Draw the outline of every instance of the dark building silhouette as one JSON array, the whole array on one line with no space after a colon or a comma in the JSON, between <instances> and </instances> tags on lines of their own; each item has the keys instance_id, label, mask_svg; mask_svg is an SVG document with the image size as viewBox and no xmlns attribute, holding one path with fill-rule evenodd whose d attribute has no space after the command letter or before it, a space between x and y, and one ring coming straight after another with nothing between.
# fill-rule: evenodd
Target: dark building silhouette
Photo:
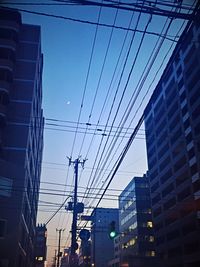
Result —
<instances>
[{"instance_id":1,"label":"dark building silhouette","mask_svg":"<svg viewBox=\"0 0 200 267\"><path fill-rule=\"evenodd\" d=\"M44 120L41 106L42 102L42 78L43 58L41 52L40 26L22 24L20 13L13 11L0 9L0 267L12 267L33 266L34 258L34 245L36 229L36 221L39 191L41 166L43 143L43 130Z\"/></svg>"},{"instance_id":2,"label":"dark building silhouette","mask_svg":"<svg viewBox=\"0 0 200 267\"><path fill-rule=\"evenodd\" d=\"M43 223L42 225L38 225L36 228L36 232L35 247L35 267L44 267L45 265L47 249L46 243L47 241L47 229L45 225Z\"/></svg>"},{"instance_id":3,"label":"dark building silhouette","mask_svg":"<svg viewBox=\"0 0 200 267\"><path fill-rule=\"evenodd\" d=\"M143 177L134 177L130 183L126 187L122 192L119 197L119 217L120 219L119 224L119 228L121 236L120 242L121 244L121 256L120 254L121 262L121 266L138 267L153 266L157 266L156 263L153 227L151 211L150 194L149 186L147 178L145 174Z\"/></svg>"},{"instance_id":4,"label":"dark building silhouette","mask_svg":"<svg viewBox=\"0 0 200 267\"><path fill-rule=\"evenodd\" d=\"M156 254L160 259L160 266L167 267L196 267L200 266L200 30L199 13L194 22L189 22L178 43L158 84L144 112L145 117L146 139L151 197L156 245Z\"/></svg>"},{"instance_id":5,"label":"dark building silhouette","mask_svg":"<svg viewBox=\"0 0 200 267\"><path fill-rule=\"evenodd\" d=\"M92 213L91 234L91 264L92 264L96 267L107 267L110 260L113 259L114 253L114 240L109 237L109 230L111 222L114 221L115 223L116 230L118 233L119 229L119 224L118 226L119 218L119 209L113 208L95 208Z\"/></svg>"}]
</instances>

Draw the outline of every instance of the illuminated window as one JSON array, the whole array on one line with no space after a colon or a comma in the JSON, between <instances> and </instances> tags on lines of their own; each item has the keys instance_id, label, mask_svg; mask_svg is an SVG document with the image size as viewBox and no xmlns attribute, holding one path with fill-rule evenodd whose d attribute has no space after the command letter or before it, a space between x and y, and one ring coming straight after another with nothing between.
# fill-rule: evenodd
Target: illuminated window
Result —
<instances>
[{"instance_id":1,"label":"illuminated window","mask_svg":"<svg viewBox=\"0 0 200 267\"><path fill-rule=\"evenodd\" d=\"M147 227L150 228L152 228L153 227L153 223L150 221L147 222Z\"/></svg>"},{"instance_id":2,"label":"illuminated window","mask_svg":"<svg viewBox=\"0 0 200 267\"><path fill-rule=\"evenodd\" d=\"M133 246L136 242L135 238L134 238L130 240L129 243L130 246Z\"/></svg>"},{"instance_id":3,"label":"illuminated window","mask_svg":"<svg viewBox=\"0 0 200 267\"><path fill-rule=\"evenodd\" d=\"M149 236L149 242L154 242L154 236Z\"/></svg>"},{"instance_id":4,"label":"illuminated window","mask_svg":"<svg viewBox=\"0 0 200 267\"><path fill-rule=\"evenodd\" d=\"M155 257L155 251L146 251L145 255L149 257Z\"/></svg>"}]
</instances>

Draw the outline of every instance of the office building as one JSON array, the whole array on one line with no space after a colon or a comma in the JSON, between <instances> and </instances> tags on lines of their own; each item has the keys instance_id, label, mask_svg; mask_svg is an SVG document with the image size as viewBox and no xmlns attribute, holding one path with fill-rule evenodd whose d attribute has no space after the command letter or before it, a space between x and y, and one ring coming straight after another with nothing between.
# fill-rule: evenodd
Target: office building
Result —
<instances>
[{"instance_id":1,"label":"office building","mask_svg":"<svg viewBox=\"0 0 200 267\"><path fill-rule=\"evenodd\" d=\"M117 236L114 239L114 254L113 259L108 262L108 267L120 267L120 263L121 249L121 236L120 231Z\"/></svg>"},{"instance_id":2,"label":"office building","mask_svg":"<svg viewBox=\"0 0 200 267\"><path fill-rule=\"evenodd\" d=\"M119 197L119 228L121 235L121 256L120 254L121 262L121 266L138 267L153 266L157 266L156 261L154 245L154 239L152 219L151 211L150 194L149 186L147 178L145 174L143 177L134 177L131 181L122 192Z\"/></svg>"},{"instance_id":3,"label":"office building","mask_svg":"<svg viewBox=\"0 0 200 267\"><path fill-rule=\"evenodd\" d=\"M196 267L200 266L200 160L200 30L199 13L193 23L189 22L180 39L146 108L144 113L145 119L146 139L151 196L153 220L156 244L156 251L157 255L160 259L160 264L164 267Z\"/></svg>"},{"instance_id":4,"label":"office building","mask_svg":"<svg viewBox=\"0 0 200 267\"><path fill-rule=\"evenodd\" d=\"M115 222L116 231L118 232L119 210L120 209L112 208L95 208L93 211L92 215L91 236L91 264L94 264L95 267L107 267L110 260L113 259L114 255L114 240L109 237L109 230L111 222Z\"/></svg>"},{"instance_id":5,"label":"office building","mask_svg":"<svg viewBox=\"0 0 200 267\"><path fill-rule=\"evenodd\" d=\"M34 247L36 228L36 221L40 181L40 177L43 143L43 128L44 122L42 110L42 78L43 58L41 52L40 26L22 24L20 13L2 8L0 10L0 204L0 267L12 267L33 266L34 258Z\"/></svg>"},{"instance_id":6,"label":"office building","mask_svg":"<svg viewBox=\"0 0 200 267\"><path fill-rule=\"evenodd\" d=\"M41 224L43 225L39 225L36 227L36 231L35 248L35 267L45 267L46 258L47 250L47 244L46 246L47 238L47 229L45 225L46 224Z\"/></svg>"}]
</instances>

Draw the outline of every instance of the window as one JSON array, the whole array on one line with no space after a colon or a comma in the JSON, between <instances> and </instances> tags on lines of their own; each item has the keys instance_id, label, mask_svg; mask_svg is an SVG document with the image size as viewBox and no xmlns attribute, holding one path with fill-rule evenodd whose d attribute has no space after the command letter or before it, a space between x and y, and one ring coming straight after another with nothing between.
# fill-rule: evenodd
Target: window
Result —
<instances>
[{"instance_id":1,"label":"window","mask_svg":"<svg viewBox=\"0 0 200 267\"><path fill-rule=\"evenodd\" d=\"M160 135L160 134L163 130L163 128L164 130L167 122L165 117L156 128L156 134L157 136Z\"/></svg>"},{"instance_id":2,"label":"window","mask_svg":"<svg viewBox=\"0 0 200 267\"><path fill-rule=\"evenodd\" d=\"M177 199L178 197L178 201L181 201L190 195L190 187L185 188L183 191L182 191L179 193Z\"/></svg>"},{"instance_id":3,"label":"window","mask_svg":"<svg viewBox=\"0 0 200 267\"><path fill-rule=\"evenodd\" d=\"M196 231L196 223L195 222L191 222L186 224L182 227L182 231L183 235L186 235L194 231Z\"/></svg>"},{"instance_id":4,"label":"window","mask_svg":"<svg viewBox=\"0 0 200 267\"><path fill-rule=\"evenodd\" d=\"M172 207L176 204L176 198L174 197L172 198L166 202L163 206L164 210L167 210Z\"/></svg>"},{"instance_id":5,"label":"window","mask_svg":"<svg viewBox=\"0 0 200 267\"><path fill-rule=\"evenodd\" d=\"M174 247L176 248L172 248L168 250L168 257L170 258L177 257L177 255L181 255L182 251L181 247Z\"/></svg>"},{"instance_id":6,"label":"window","mask_svg":"<svg viewBox=\"0 0 200 267\"><path fill-rule=\"evenodd\" d=\"M175 114L178 109L178 102L176 101L172 106L169 111L168 113L168 117L169 119Z\"/></svg>"},{"instance_id":7,"label":"window","mask_svg":"<svg viewBox=\"0 0 200 267\"><path fill-rule=\"evenodd\" d=\"M0 238L4 238L6 233L6 220L4 220L0 219Z\"/></svg>"},{"instance_id":8,"label":"window","mask_svg":"<svg viewBox=\"0 0 200 267\"><path fill-rule=\"evenodd\" d=\"M188 171L185 171L181 173L176 179L176 186L178 186L184 182L189 178L189 174Z\"/></svg>"},{"instance_id":9,"label":"window","mask_svg":"<svg viewBox=\"0 0 200 267\"><path fill-rule=\"evenodd\" d=\"M176 89L174 86L173 90L169 96L167 97L166 102L168 107L172 104L170 103L174 103L173 102L176 98L177 94Z\"/></svg>"},{"instance_id":10,"label":"window","mask_svg":"<svg viewBox=\"0 0 200 267\"><path fill-rule=\"evenodd\" d=\"M180 114L178 113L169 125L170 132L171 131L175 130L174 129L180 121Z\"/></svg>"},{"instance_id":11,"label":"window","mask_svg":"<svg viewBox=\"0 0 200 267\"><path fill-rule=\"evenodd\" d=\"M10 197L11 196L12 186L12 180L8 178L2 177L0 175L0 196Z\"/></svg>"},{"instance_id":12,"label":"window","mask_svg":"<svg viewBox=\"0 0 200 267\"><path fill-rule=\"evenodd\" d=\"M179 91L181 89L184 84L184 81L182 77L181 79L178 83L178 85Z\"/></svg>"},{"instance_id":13,"label":"window","mask_svg":"<svg viewBox=\"0 0 200 267\"><path fill-rule=\"evenodd\" d=\"M160 158L164 156L169 150L169 145L167 142L159 152L158 154L158 158Z\"/></svg>"},{"instance_id":14,"label":"window","mask_svg":"<svg viewBox=\"0 0 200 267\"><path fill-rule=\"evenodd\" d=\"M196 192L200 190L200 179L199 179L193 183L193 188L194 192Z\"/></svg>"},{"instance_id":15,"label":"window","mask_svg":"<svg viewBox=\"0 0 200 267\"><path fill-rule=\"evenodd\" d=\"M165 160L164 159L160 165L159 164L160 171L162 171L169 165L170 161L170 156L168 156Z\"/></svg>"},{"instance_id":16,"label":"window","mask_svg":"<svg viewBox=\"0 0 200 267\"><path fill-rule=\"evenodd\" d=\"M184 155L183 157L179 159L176 163L175 165L174 163L174 172L176 172L186 164L186 158Z\"/></svg>"},{"instance_id":17,"label":"window","mask_svg":"<svg viewBox=\"0 0 200 267\"><path fill-rule=\"evenodd\" d=\"M176 72L178 77L179 76L180 76L182 72L182 66L180 65Z\"/></svg>"},{"instance_id":18,"label":"window","mask_svg":"<svg viewBox=\"0 0 200 267\"><path fill-rule=\"evenodd\" d=\"M163 228L163 222L161 221L157 223L155 223L154 228L157 232L158 231L162 228Z\"/></svg>"},{"instance_id":19,"label":"window","mask_svg":"<svg viewBox=\"0 0 200 267\"><path fill-rule=\"evenodd\" d=\"M154 113L158 113L159 109L162 107L163 103L163 95L155 106L154 109Z\"/></svg>"},{"instance_id":20,"label":"window","mask_svg":"<svg viewBox=\"0 0 200 267\"><path fill-rule=\"evenodd\" d=\"M179 229L175 229L177 230L174 230L168 233L167 235L167 239L168 241L178 238L180 236Z\"/></svg>"},{"instance_id":21,"label":"window","mask_svg":"<svg viewBox=\"0 0 200 267\"><path fill-rule=\"evenodd\" d=\"M146 251L145 254L145 256L150 257L155 257L156 253L155 255L155 251Z\"/></svg>"},{"instance_id":22,"label":"window","mask_svg":"<svg viewBox=\"0 0 200 267\"><path fill-rule=\"evenodd\" d=\"M160 177L160 180L163 185L172 175L172 171L170 168L165 174Z\"/></svg>"},{"instance_id":23,"label":"window","mask_svg":"<svg viewBox=\"0 0 200 267\"><path fill-rule=\"evenodd\" d=\"M184 253L187 254L192 254L197 251L199 250L199 242L196 240L190 243L185 244L184 249Z\"/></svg>"},{"instance_id":24,"label":"window","mask_svg":"<svg viewBox=\"0 0 200 267\"><path fill-rule=\"evenodd\" d=\"M163 142L166 141L167 137L167 131L164 131L163 133L159 138L157 142L157 146L160 147Z\"/></svg>"},{"instance_id":25,"label":"window","mask_svg":"<svg viewBox=\"0 0 200 267\"><path fill-rule=\"evenodd\" d=\"M191 175L193 175L197 172L198 168L196 163L190 167L191 173Z\"/></svg>"},{"instance_id":26,"label":"window","mask_svg":"<svg viewBox=\"0 0 200 267\"><path fill-rule=\"evenodd\" d=\"M157 246L163 243L164 243L165 239L165 237L166 236L162 235L156 238L156 244Z\"/></svg>"},{"instance_id":27,"label":"window","mask_svg":"<svg viewBox=\"0 0 200 267\"><path fill-rule=\"evenodd\" d=\"M170 193L171 193L174 188L174 187L173 183L169 184L162 192L162 197L164 197Z\"/></svg>"},{"instance_id":28,"label":"window","mask_svg":"<svg viewBox=\"0 0 200 267\"><path fill-rule=\"evenodd\" d=\"M151 187L151 191L152 193L156 191L159 187L159 182L158 181Z\"/></svg>"},{"instance_id":29,"label":"window","mask_svg":"<svg viewBox=\"0 0 200 267\"><path fill-rule=\"evenodd\" d=\"M186 92L184 90L180 96L180 102L182 103L186 98Z\"/></svg>"},{"instance_id":30,"label":"window","mask_svg":"<svg viewBox=\"0 0 200 267\"><path fill-rule=\"evenodd\" d=\"M156 209L155 210L153 213L153 217L157 217L161 214L162 210L162 209L163 208L159 207Z\"/></svg>"},{"instance_id":31,"label":"window","mask_svg":"<svg viewBox=\"0 0 200 267\"><path fill-rule=\"evenodd\" d=\"M154 227L153 226L153 225L152 221L148 221L147 223L147 227L150 228Z\"/></svg>"},{"instance_id":32,"label":"window","mask_svg":"<svg viewBox=\"0 0 200 267\"><path fill-rule=\"evenodd\" d=\"M197 88L195 92L193 94L190 99L190 105L193 106L196 102L197 101L200 99L199 88Z\"/></svg>"},{"instance_id":33,"label":"window","mask_svg":"<svg viewBox=\"0 0 200 267\"><path fill-rule=\"evenodd\" d=\"M160 201L161 199L160 194L158 194L153 198L152 199L152 204L154 205Z\"/></svg>"}]
</instances>

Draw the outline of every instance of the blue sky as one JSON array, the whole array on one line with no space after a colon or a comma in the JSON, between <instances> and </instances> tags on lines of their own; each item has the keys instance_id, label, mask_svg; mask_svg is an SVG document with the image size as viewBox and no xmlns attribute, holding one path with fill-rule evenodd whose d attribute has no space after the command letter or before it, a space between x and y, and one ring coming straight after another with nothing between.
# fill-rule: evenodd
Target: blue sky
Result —
<instances>
[{"instance_id":1,"label":"blue sky","mask_svg":"<svg viewBox=\"0 0 200 267\"><path fill-rule=\"evenodd\" d=\"M46 120L44 135L44 147L41 182L41 192L51 192L52 195L40 194L40 198L38 218L38 223L45 223L65 198L65 197L52 194L56 193L69 195L72 190L73 178L73 167L68 167L68 161L67 156L72 156L73 161L81 154L83 158L87 157L84 170L79 169L80 176L79 187L79 201L81 201L90 177L100 179L92 185L98 188L106 186L108 179L108 170L112 169L117 158L124 147L133 129L136 125L160 77L176 43L165 38L154 61L150 56L155 45L158 40L158 36L146 33L137 57L136 56L143 33L127 31L123 30L93 25L55 18L31 14L22 11L23 23L41 25L42 50L44 57L43 82L43 107ZM96 7L60 6L28 6L15 5L19 8L94 22L98 22L113 25L128 27L132 16L132 12L109 9ZM109 187L119 190L123 190L134 176L142 176L147 170L146 152L144 134L144 126L142 126L137 139L133 143L125 159ZM65 228L62 240L62 246L66 245L66 237L69 237L71 215L62 209L48 225L48 258L49 264L57 246L56 228ZM126 138L113 139L114 132L110 136L106 148L107 154L103 154L100 164L98 165L104 145L106 144L107 136L101 137L106 124L111 125L116 115L114 127L118 127L119 123L127 116L127 120L124 124L123 133L129 128ZM155 33L160 33L167 18L155 16L151 17L147 14L142 14L137 28L143 32L149 20L147 31ZM172 40L180 28L179 36L185 25L181 28L183 20L176 19L172 22L167 34ZM136 96L133 90L141 88L138 96L130 112L124 113L131 98ZM112 200L102 200L100 207L117 207L117 197ZM97 199L93 198L85 199L86 206L95 206ZM130 28L135 28L139 13L134 13ZM97 166L104 169L101 175L94 175ZM83 131L74 137L78 119L80 123L78 131ZM107 150L112 139L116 142L111 151ZM142 80L148 69L148 64L153 63L147 74L143 84ZM134 35L134 37L130 52L127 56L129 46ZM119 105L124 89L126 89L121 105ZM116 99L111 112L110 112L117 89ZM112 191L112 194L118 195L120 191ZM51 207L43 201L54 203ZM94 137L93 134L97 127L99 129ZM104 110L102 110L107 95L107 99ZM86 122L93 124L86 128ZM45 3L53 3L53 1L41 1ZM94 138L92 145L89 149L92 138ZM101 150L97 158L98 148ZM140 103L146 94L144 102ZM16 1L28 3L30 1ZM94 196L91 191L89 197ZM128 60L125 66L126 55ZM86 130L85 140L83 134ZM134 69L130 71L134 63ZM118 106L119 110L116 116Z\"/></svg>"}]
</instances>

